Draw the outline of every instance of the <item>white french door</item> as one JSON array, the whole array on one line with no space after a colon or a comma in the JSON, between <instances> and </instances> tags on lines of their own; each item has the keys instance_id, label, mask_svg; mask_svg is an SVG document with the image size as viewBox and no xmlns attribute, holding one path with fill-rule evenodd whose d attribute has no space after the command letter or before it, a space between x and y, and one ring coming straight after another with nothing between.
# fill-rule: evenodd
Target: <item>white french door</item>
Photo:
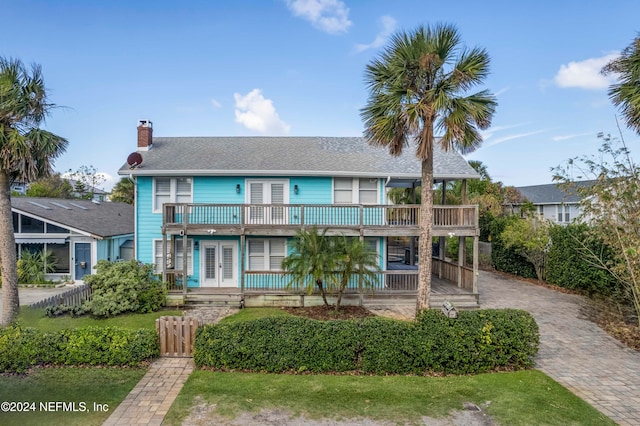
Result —
<instances>
[{"instance_id":1,"label":"white french door","mask_svg":"<svg viewBox=\"0 0 640 426\"><path fill-rule=\"evenodd\" d=\"M237 243L234 241L201 241L201 287L238 287L237 272Z\"/></svg>"},{"instance_id":2,"label":"white french door","mask_svg":"<svg viewBox=\"0 0 640 426\"><path fill-rule=\"evenodd\" d=\"M250 205L247 212L249 223L256 224L287 224L287 217L284 206L279 206L288 203L288 181L284 180L265 180L263 181L248 181L247 185L249 189L247 201ZM259 206L262 204L266 206Z\"/></svg>"}]
</instances>

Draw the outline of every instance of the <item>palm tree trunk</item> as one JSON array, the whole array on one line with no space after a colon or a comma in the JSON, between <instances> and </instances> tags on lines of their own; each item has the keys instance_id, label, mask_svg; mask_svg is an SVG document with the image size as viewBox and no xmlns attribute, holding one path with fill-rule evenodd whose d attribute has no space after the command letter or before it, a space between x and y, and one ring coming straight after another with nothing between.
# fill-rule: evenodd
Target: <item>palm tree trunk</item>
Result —
<instances>
[{"instance_id":1,"label":"palm tree trunk","mask_svg":"<svg viewBox=\"0 0 640 426\"><path fill-rule=\"evenodd\" d=\"M323 283L321 280L317 280L316 283L319 289L325 306L327 307L329 306L328 302L326 298L326 295L324 290Z\"/></svg>"},{"instance_id":2,"label":"palm tree trunk","mask_svg":"<svg viewBox=\"0 0 640 426\"><path fill-rule=\"evenodd\" d=\"M17 317L19 313L19 300L17 280L15 235L14 237L11 207L10 188L10 180L7 174L3 170L0 174L0 265L2 276L2 314L0 320L0 326L5 326L11 324Z\"/></svg>"},{"instance_id":3,"label":"palm tree trunk","mask_svg":"<svg viewBox=\"0 0 640 426\"><path fill-rule=\"evenodd\" d=\"M429 309L432 268L432 245L431 236L433 200L433 143L432 130L429 125L426 125L422 135L424 152L422 157L422 174L420 220L418 283L417 299L416 306L416 315L423 310Z\"/></svg>"}]
</instances>

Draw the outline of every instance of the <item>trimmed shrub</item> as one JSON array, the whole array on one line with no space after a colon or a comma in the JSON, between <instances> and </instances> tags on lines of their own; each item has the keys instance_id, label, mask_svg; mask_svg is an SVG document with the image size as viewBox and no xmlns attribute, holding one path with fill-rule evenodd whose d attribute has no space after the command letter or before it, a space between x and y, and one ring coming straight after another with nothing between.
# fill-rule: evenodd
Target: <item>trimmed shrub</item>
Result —
<instances>
[{"instance_id":1,"label":"trimmed shrub","mask_svg":"<svg viewBox=\"0 0 640 426\"><path fill-rule=\"evenodd\" d=\"M110 317L125 312L147 313L159 310L165 303L167 291L164 283L160 281L153 274L153 264L141 264L134 260L123 262L111 262L102 259L96 266L97 274L86 276L84 280L92 287L92 296L90 301L86 303L87 307L95 317Z\"/></svg>"},{"instance_id":2,"label":"trimmed shrub","mask_svg":"<svg viewBox=\"0 0 640 426\"><path fill-rule=\"evenodd\" d=\"M478 373L500 368L526 368L531 366L538 349L539 338L537 324L531 315L524 311L507 309L460 312L458 319L449 319L438 311L427 311L421 314L414 323L380 318L343 321L320 321L295 317L275 317L221 325L208 325L200 329L196 336L194 358L196 365L222 369L274 372L333 372L356 371L379 374L422 374L428 372L443 372L453 374Z\"/></svg>"},{"instance_id":3,"label":"trimmed shrub","mask_svg":"<svg viewBox=\"0 0 640 426\"><path fill-rule=\"evenodd\" d=\"M64 365L80 365L137 366L142 362L159 356L159 347L158 336L154 331L145 329L133 330L115 327L87 327L63 330L50 333L46 333L33 328L24 328L13 326L0 329L0 372L16 372L20 373L35 365L51 364Z\"/></svg>"}]
</instances>

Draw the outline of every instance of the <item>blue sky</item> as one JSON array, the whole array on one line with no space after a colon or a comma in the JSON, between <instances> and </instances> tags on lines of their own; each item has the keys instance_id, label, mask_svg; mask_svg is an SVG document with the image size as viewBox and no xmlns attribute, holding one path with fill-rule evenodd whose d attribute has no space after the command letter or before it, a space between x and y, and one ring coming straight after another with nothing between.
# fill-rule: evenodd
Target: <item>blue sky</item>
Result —
<instances>
[{"instance_id":1,"label":"blue sky","mask_svg":"<svg viewBox=\"0 0 640 426\"><path fill-rule=\"evenodd\" d=\"M630 43L639 30L640 2L633 0L588 1L462 1L452 2L407 0L379 1L334 0L190 1L135 0L71 1L1 0L0 55L41 64L52 102L68 108L57 109L47 121L46 128L70 140L68 151L55 163L58 172L90 164L113 178L103 185L108 188L118 180L117 171L135 147L137 119L152 119L155 136L241 136L246 135L361 136L363 127L359 112L368 97L363 80L365 65L381 51L391 33L437 22L455 23L467 46L485 46L491 56L491 73L484 86L496 93L499 105L482 147L467 158L484 161L493 179L515 186L551 183L550 168L576 155L596 153L598 146L597 132L616 133L615 110L605 93L611 81L597 74L600 67ZM623 126L624 136L635 153L640 138Z\"/></svg>"}]
</instances>

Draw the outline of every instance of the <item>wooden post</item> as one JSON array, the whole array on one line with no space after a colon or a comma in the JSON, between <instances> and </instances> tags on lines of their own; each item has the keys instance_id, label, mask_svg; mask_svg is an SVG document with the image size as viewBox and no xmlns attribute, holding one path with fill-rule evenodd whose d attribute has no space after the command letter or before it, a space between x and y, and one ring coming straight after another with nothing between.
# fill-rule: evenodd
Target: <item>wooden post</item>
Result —
<instances>
[{"instance_id":1,"label":"wooden post","mask_svg":"<svg viewBox=\"0 0 640 426\"><path fill-rule=\"evenodd\" d=\"M473 293L476 294L478 293L478 287L477 283L479 264L479 235L476 234L474 237L473 252Z\"/></svg>"},{"instance_id":2,"label":"wooden post","mask_svg":"<svg viewBox=\"0 0 640 426\"><path fill-rule=\"evenodd\" d=\"M459 242L458 259L458 274L457 281L458 287L463 287L463 267L465 263L464 252L464 247L466 243L466 237L462 236L458 238Z\"/></svg>"},{"instance_id":3,"label":"wooden post","mask_svg":"<svg viewBox=\"0 0 640 426\"><path fill-rule=\"evenodd\" d=\"M416 251L416 236L412 236L410 239L410 254L409 265L415 265ZM413 181L412 186L412 204L415 205L416 203L416 181ZM415 214L412 210L411 217L417 218L418 214ZM414 225L418 225L417 220L414 220Z\"/></svg>"},{"instance_id":4,"label":"wooden post","mask_svg":"<svg viewBox=\"0 0 640 426\"><path fill-rule=\"evenodd\" d=\"M241 253L240 257L241 267L240 265L241 287L241 293L244 298L245 275L245 247L246 239L244 233L240 235L240 253Z\"/></svg>"},{"instance_id":5,"label":"wooden post","mask_svg":"<svg viewBox=\"0 0 640 426\"><path fill-rule=\"evenodd\" d=\"M166 232L163 231L162 236L162 258L161 265L162 279L165 283L167 280L166 269L167 249L167 237ZM175 280L175 275L174 278Z\"/></svg>"},{"instance_id":6,"label":"wooden post","mask_svg":"<svg viewBox=\"0 0 640 426\"><path fill-rule=\"evenodd\" d=\"M445 259L446 241L445 237L441 236L439 239L439 259L441 260L439 270L439 278L442 278ZM446 189L447 181L443 179L442 183L441 198L441 203L443 206L446 205Z\"/></svg>"},{"instance_id":7,"label":"wooden post","mask_svg":"<svg viewBox=\"0 0 640 426\"><path fill-rule=\"evenodd\" d=\"M185 231L182 240L183 262L182 268L183 274L183 294L185 295L187 294L188 274L187 276L188 268L188 237Z\"/></svg>"}]
</instances>

